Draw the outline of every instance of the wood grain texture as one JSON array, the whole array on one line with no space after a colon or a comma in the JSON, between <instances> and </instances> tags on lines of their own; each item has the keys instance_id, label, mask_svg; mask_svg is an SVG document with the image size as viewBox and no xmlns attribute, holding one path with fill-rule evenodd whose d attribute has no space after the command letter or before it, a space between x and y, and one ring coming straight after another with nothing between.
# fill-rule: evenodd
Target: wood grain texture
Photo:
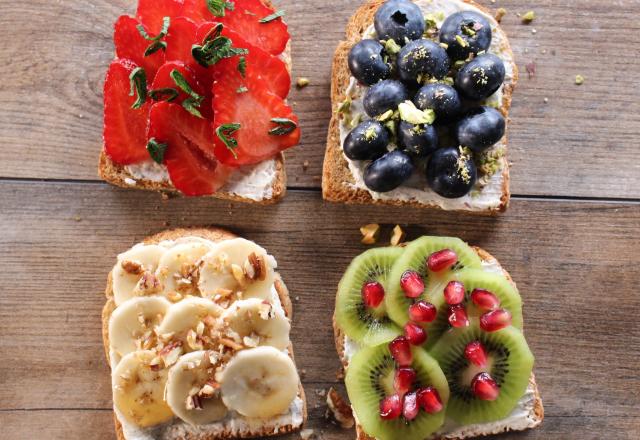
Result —
<instances>
[{"instance_id":1,"label":"wood grain texture","mask_svg":"<svg viewBox=\"0 0 640 440\"><path fill-rule=\"evenodd\" d=\"M150 202L147 193L114 189L105 184L5 182L0 187L0 249L1 282L0 315L0 424L11 427L15 438L29 438L39 427L50 426L52 437L83 438L82 433L93 432L96 438L110 438L111 424L107 410L111 404L109 374L103 357L100 330L100 311L104 301L102 292L116 255L145 236L170 227L217 224L263 245L278 258L280 269L294 299L294 321L292 337L307 393L311 400L311 426L326 431L326 439L350 439L352 434L333 427L323 419L324 410L318 392L338 382L335 375L339 364L333 345L331 321L336 284L352 257L364 250L358 228L367 221L385 224L382 238L387 241L392 224L420 224L407 228L410 239L426 233L456 235L493 253L514 277L523 296L527 338L537 359L535 370L548 414L540 430L521 437L532 438L594 439L605 433L616 439L633 438L640 428L640 420L634 413L640 403L637 356L640 351L640 296L636 295L640 277L640 238L637 233L640 222L640 204L522 200L516 198L508 214L495 220L396 208L352 207L322 203L318 191L292 191L282 204L258 210L249 206L218 201L177 199Z\"/></svg>"},{"instance_id":2,"label":"wood grain texture","mask_svg":"<svg viewBox=\"0 0 640 440\"><path fill-rule=\"evenodd\" d=\"M619 0L615 2L534 0L525 4L512 0L501 0L495 4L482 0L483 4L493 8L504 7L509 11L503 22L512 44L523 77L514 97L510 138L512 169L512 190L514 194L622 198L640 199L640 163L637 159L637 134L640 129L640 89L636 85L635 73L640 69L640 58L631 55L630 49L640 44L640 36L628 14L640 7L638 0ZM112 56L112 25L117 15L134 10L134 0L48 1L13 2L0 0L0 73L4 79L0 92L0 177L72 179L96 179L96 162L101 143L102 83L104 72ZM283 0L276 3L285 9L293 38L294 75L311 78L311 85L303 90L293 90L291 100L300 116L303 132L302 144L288 155L289 186L294 187L319 187L327 125L330 117L329 86L331 56L338 41L342 39L345 23L358 4L345 0ZM534 9L538 18L530 26L522 25L516 14ZM525 65L535 63L536 74L528 80ZM583 74L587 81L581 87L574 84L575 74Z\"/></svg>"}]
</instances>

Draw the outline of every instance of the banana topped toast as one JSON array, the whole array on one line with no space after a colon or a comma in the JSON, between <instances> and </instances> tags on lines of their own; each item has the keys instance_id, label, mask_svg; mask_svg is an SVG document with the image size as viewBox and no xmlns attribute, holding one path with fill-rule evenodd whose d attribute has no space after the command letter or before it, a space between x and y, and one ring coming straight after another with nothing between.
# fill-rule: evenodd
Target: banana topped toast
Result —
<instances>
[{"instance_id":1,"label":"banana topped toast","mask_svg":"<svg viewBox=\"0 0 640 440\"><path fill-rule=\"evenodd\" d=\"M494 258L482 249L470 247L458 238L422 237L402 248L395 247L371 249L356 257L346 271L338 287L334 319L335 340L338 353L346 370L345 383L356 421L357 438L388 440L460 439L534 428L543 421L543 407L532 370L534 359L523 334L522 300L513 280Z\"/></svg>"},{"instance_id":2,"label":"banana topped toast","mask_svg":"<svg viewBox=\"0 0 640 440\"><path fill-rule=\"evenodd\" d=\"M280 434L299 430L306 419L306 401L294 361L289 335L292 308L288 292L278 273L276 260L258 245L219 229L179 229L164 232L149 238L120 255L108 278L107 301L103 311L103 336L107 358L111 368L115 422L118 438L127 440L244 438Z\"/></svg>"}]
</instances>

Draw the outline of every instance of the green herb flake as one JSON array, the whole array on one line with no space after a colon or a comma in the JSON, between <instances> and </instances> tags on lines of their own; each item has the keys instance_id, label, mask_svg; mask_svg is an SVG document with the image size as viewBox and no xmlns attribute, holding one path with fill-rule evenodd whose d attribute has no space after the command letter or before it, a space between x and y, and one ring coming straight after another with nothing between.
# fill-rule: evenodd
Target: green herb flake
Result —
<instances>
[{"instance_id":1,"label":"green herb flake","mask_svg":"<svg viewBox=\"0 0 640 440\"><path fill-rule=\"evenodd\" d=\"M137 96L136 100L131 107L133 109L138 109L142 107L146 100L147 96L147 84L146 75L144 69L139 67L132 71L129 77L130 83L130 91L129 96Z\"/></svg>"},{"instance_id":2,"label":"green herb flake","mask_svg":"<svg viewBox=\"0 0 640 440\"><path fill-rule=\"evenodd\" d=\"M163 17L163 24L160 32L157 36L152 37L148 34L142 24L138 24L136 27L141 36L148 41L151 41L151 43L146 49L144 53L144 57L151 55L156 52L160 50L166 50L167 45L166 42L160 40L167 35L170 25L170 17Z\"/></svg>"},{"instance_id":3,"label":"green herb flake","mask_svg":"<svg viewBox=\"0 0 640 440\"><path fill-rule=\"evenodd\" d=\"M155 138L151 138L148 142L147 146L147 150L150 156L155 162L159 164L163 164L164 160L164 156L168 145L163 143L159 143Z\"/></svg>"},{"instance_id":4,"label":"green herb flake","mask_svg":"<svg viewBox=\"0 0 640 440\"><path fill-rule=\"evenodd\" d=\"M297 123L291 119L283 118L274 118L270 121L278 126L268 131L269 135L281 136L286 135L294 131L297 127Z\"/></svg>"},{"instance_id":5,"label":"green herb flake","mask_svg":"<svg viewBox=\"0 0 640 440\"><path fill-rule=\"evenodd\" d=\"M246 66L247 68L246 62L246 58L243 56L242 55L239 59L237 68L243 78L247 77L246 76Z\"/></svg>"},{"instance_id":6,"label":"green herb flake","mask_svg":"<svg viewBox=\"0 0 640 440\"><path fill-rule=\"evenodd\" d=\"M265 24L265 23L269 23L277 19L285 16L285 11L283 10L278 10L278 11L259 20L259 22Z\"/></svg>"},{"instance_id":7,"label":"green herb flake","mask_svg":"<svg viewBox=\"0 0 640 440\"><path fill-rule=\"evenodd\" d=\"M466 147L461 146L459 147L460 155L458 159L457 164L458 173L465 183L469 183L471 180L471 178L468 167L468 163L471 159L472 155L470 150Z\"/></svg>"},{"instance_id":8,"label":"green herb flake","mask_svg":"<svg viewBox=\"0 0 640 440\"><path fill-rule=\"evenodd\" d=\"M531 23L536 17L535 12L531 10L521 16L521 19L522 23L527 24Z\"/></svg>"},{"instance_id":9,"label":"green herb flake","mask_svg":"<svg viewBox=\"0 0 640 440\"><path fill-rule=\"evenodd\" d=\"M177 69L171 70L170 76L178 87L190 97L182 102L183 108L196 117L203 118L203 117L198 109L205 97L196 93L191 87L187 81L181 73Z\"/></svg>"},{"instance_id":10,"label":"green herb flake","mask_svg":"<svg viewBox=\"0 0 640 440\"><path fill-rule=\"evenodd\" d=\"M375 117L375 119L381 122L387 121L393 117L394 112L393 110L389 110L384 113Z\"/></svg>"},{"instance_id":11,"label":"green herb flake","mask_svg":"<svg viewBox=\"0 0 640 440\"><path fill-rule=\"evenodd\" d=\"M352 102L350 97L346 97L344 101L340 103L337 109L337 112L340 113L346 114L350 113L350 109L351 105Z\"/></svg>"},{"instance_id":12,"label":"green herb flake","mask_svg":"<svg viewBox=\"0 0 640 440\"><path fill-rule=\"evenodd\" d=\"M400 52L401 51L401 47L397 44L393 38L391 38L383 42L384 47L386 52L394 55Z\"/></svg>"},{"instance_id":13,"label":"green herb flake","mask_svg":"<svg viewBox=\"0 0 640 440\"><path fill-rule=\"evenodd\" d=\"M243 86L240 87L235 91L239 94L248 92L249 89L247 87Z\"/></svg>"},{"instance_id":14,"label":"green herb flake","mask_svg":"<svg viewBox=\"0 0 640 440\"><path fill-rule=\"evenodd\" d=\"M156 101L162 101L171 102L175 100L179 95L179 93L177 89L166 87L168 88L162 88L150 90L147 95L153 100Z\"/></svg>"},{"instance_id":15,"label":"green herb flake","mask_svg":"<svg viewBox=\"0 0 640 440\"><path fill-rule=\"evenodd\" d=\"M231 136L241 128L241 124L237 123L227 123L219 126L215 131L218 137L225 145L237 160L238 156L235 150L237 148L238 144L237 140Z\"/></svg>"},{"instance_id":16,"label":"green herb flake","mask_svg":"<svg viewBox=\"0 0 640 440\"><path fill-rule=\"evenodd\" d=\"M225 16L225 10L234 11L234 3L223 0L207 0L207 6L209 10L214 16L221 17Z\"/></svg>"},{"instance_id":17,"label":"green herb flake","mask_svg":"<svg viewBox=\"0 0 640 440\"><path fill-rule=\"evenodd\" d=\"M249 53L248 49L240 48L236 48L232 46L232 40L227 37L221 35L223 27L220 23L209 31L203 40L202 45L192 45L192 56L198 63L204 67L208 67L215 64L223 59L239 55L245 55Z\"/></svg>"},{"instance_id":18,"label":"green herb flake","mask_svg":"<svg viewBox=\"0 0 640 440\"><path fill-rule=\"evenodd\" d=\"M374 126L370 126L367 130L365 130L364 136L364 140L369 141L375 140L377 137L376 129Z\"/></svg>"}]
</instances>

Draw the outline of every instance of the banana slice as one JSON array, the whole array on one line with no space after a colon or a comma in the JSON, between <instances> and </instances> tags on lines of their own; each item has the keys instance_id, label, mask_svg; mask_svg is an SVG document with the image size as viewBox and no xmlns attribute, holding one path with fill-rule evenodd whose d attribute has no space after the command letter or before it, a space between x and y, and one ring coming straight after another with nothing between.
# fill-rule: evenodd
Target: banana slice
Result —
<instances>
[{"instance_id":1,"label":"banana slice","mask_svg":"<svg viewBox=\"0 0 640 440\"><path fill-rule=\"evenodd\" d=\"M223 318L230 328L237 333L243 339L244 345L251 347L260 346L272 346L279 350L285 350L289 345L289 339L290 325L289 321L281 310L277 309L267 302L256 298L237 301L228 309L224 313Z\"/></svg>"},{"instance_id":2,"label":"banana slice","mask_svg":"<svg viewBox=\"0 0 640 440\"><path fill-rule=\"evenodd\" d=\"M266 250L253 242L242 238L236 238L218 243L203 259L200 271L199 288L203 296L213 297L224 292L243 292L243 298L255 297L264 299L270 297L270 290L274 280L275 259L267 254Z\"/></svg>"},{"instance_id":3,"label":"banana slice","mask_svg":"<svg viewBox=\"0 0 640 440\"><path fill-rule=\"evenodd\" d=\"M227 407L245 416L266 418L271 417L284 413L289 407L298 392L299 378L294 363L287 355L273 347L264 346L240 351L230 361L219 376L221 386L222 400Z\"/></svg>"},{"instance_id":4,"label":"banana slice","mask_svg":"<svg viewBox=\"0 0 640 440\"><path fill-rule=\"evenodd\" d=\"M163 297L154 296L152 297L136 297L125 302L115 309L109 321L109 338L111 348L116 356L116 363L123 356L140 349L150 349L155 339L154 328L161 323L171 303Z\"/></svg>"},{"instance_id":5,"label":"banana slice","mask_svg":"<svg viewBox=\"0 0 640 440\"><path fill-rule=\"evenodd\" d=\"M113 288L115 303L118 306L128 299L142 294L135 289L145 274L150 275L154 273L162 256L167 251L163 247L155 245L139 245L126 252L118 256L118 262L114 267L112 274Z\"/></svg>"},{"instance_id":6,"label":"banana slice","mask_svg":"<svg viewBox=\"0 0 640 440\"><path fill-rule=\"evenodd\" d=\"M167 378L167 370L154 368L153 361L156 356L153 351L137 351L129 354L123 358L114 370L112 375L113 397L115 406L126 420L140 427L147 427L157 425L167 421L173 417L172 409L164 402L164 391Z\"/></svg>"},{"instance_id":7,"label":"banana slice","mask_svg":"<svg viewBox=\"0 0 640 440\"><path fill-rule=\"evenodd\" d=\"M166 389L166 401L175 414L183 420L193 425L201 425L217 421L225 417L228 411L221 399L218 390L219 386L214 380L216 365L212 364L207 351L197 351L183 355L175 365L169 371Z\"/></svg>"},{"instance_id":8,"label":"banana slice","mask_svg":"<svg viewBox=\"0 0 640 440\"><path fill-rule=\"evenodd\" d=\"M159 262L156 274L163 287L162 293L173 301L178 300L187 295L197 295L197 277L195 276L198 270L198 263L201 258L211 250L211 246L203 241L193 241L176 245L168 250L162 257Z\"/></svg>"}]
</instances>

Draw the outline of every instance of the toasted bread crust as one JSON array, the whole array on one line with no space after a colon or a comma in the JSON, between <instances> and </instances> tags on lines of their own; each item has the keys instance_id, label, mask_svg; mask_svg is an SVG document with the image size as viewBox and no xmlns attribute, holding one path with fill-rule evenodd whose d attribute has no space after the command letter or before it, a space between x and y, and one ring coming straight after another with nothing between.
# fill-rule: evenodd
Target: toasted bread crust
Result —
<instances>
[{"instance_id":1,"label":"toasted bread crust","mask_svg":"<svg viewBox=\"0 0 640 440\"><path fill-rule=\"evenodd\" d=\"M398 206L406 205L416 207L441 209L438 205L413 201L391 200L382 200L374 199L368 191L354 187L355 180L342 153L339 124L341 116L334 111L329 125L326 152L323 166L322 193L325 200L350 204L378 204ZM347 62L348 54L351 48L362 39L362 35L373 22L375 13L386 0L368 0L357 10L348 23L346 33L346 40L339 43L333 58L331 91L332 109L336 109L338 105L346 99L346 93L351 77ZM510 199L510 180L509 165L506 156L502 158L502 193L499 206L480 211L475 210L459 209L454 211L483 215L495 215L506 210ZM508 115L511 104L513 91L518 79L518 69L514 62L512 82L504 85L502 106L500 110L508 121ZM462 0L491 16L491 11L471 0ZM503 49L513 56L508 40L504 34L504 45ZM505 34L500 27L497 31ZM506 133L504 139L507 146Z\"/></svg>"},{"instance_id":2,"label":"toasted bread crust","mask_svg":"<svg viewBox=\"0 0 640 440\"><path fill-rule=\"evenodd\" d=\"M178 228L158 233L143 240L144 244L157 244L166 240L174 240L188 236L195 236L217 242L237 237L232 232L217 228ZM265 429L244 433L240 436L235 435L231 432L204 433L195 435L189 433L171 440L216 440L240 438L266 437L298 431L302 426L282 425L277 428L277 432ZM102 311L102 334L106 360L110 366L109 345L109 320L116 307L113 295L112 272L109 272L105 294L107 301ZM287 287L282 280L279 274L276 274L275 287L287 317L292 320L292 304ZM113 416L117 440L127 440L124 436L122 426L114 412ZM298 396L303 400L303 425L307 419L307 402L302 384L300 384ZM291 358L295 362L293 347L291 344L288 349Z\"/></svg>"},{"instance_id":3,"label":"toasted bread crust","mask_svg":"<svg viewBox=\"0 0 640 440\"><path fill-rule=\"evenodd\" d=\"M532 429L540 425L544 418L544 408L537 384L535 380L535 376L532 372L529 382L533 386L535 398L533 413L535 420L535 424L527 429ZM343 370L347 368L348 363L344 355L344 344L345 334L339 327L337 323L334 310L333 322L334 336L334 341L339 357L341 361ZM492 255L483 249L478 247L472 246L482 261L495 261L501 269L503 274L507 279L515 288L515 283L510 275L499 263ZM356 440L375 440L375 438L367 435L363 430L361 425L356 421ZM449 438L431 439L434 440L462 440L469 437ZM504 432L514 431L511 429L507 429ZM490 432L485 435L490 435Z\"/></svg>"}]
</instances>

